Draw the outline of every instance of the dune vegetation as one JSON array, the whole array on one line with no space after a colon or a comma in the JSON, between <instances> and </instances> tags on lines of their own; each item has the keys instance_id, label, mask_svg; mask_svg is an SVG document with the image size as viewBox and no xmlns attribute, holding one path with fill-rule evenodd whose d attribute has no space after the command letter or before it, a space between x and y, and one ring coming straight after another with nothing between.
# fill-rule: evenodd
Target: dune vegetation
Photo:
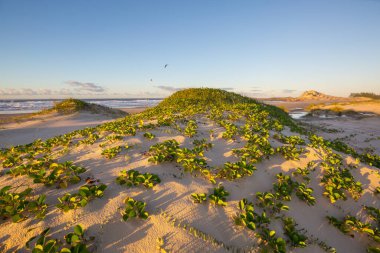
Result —
<instances>
[{"instance_id":1,"label":"dune vegetation","mask_svg":"<svg viewBox=\"0 0 380 253\"><path fill-rule=\"evenodd\" d=\"M380 252L380 212L379 208L380 156L372 153L360 153L342 142L330 142L302 128L283 110L237 94L217 89L201 88L178 91L156 106L145 111L94 127L75 131L43 141L38 139L32 143L3 150L0 154L1 167L0 186L0 250L29 252L227 252ZM76 101L56 107L57 110L75 110L85 105Z\"/></svg>"},{"instance_id":2,"label":"dune vegetation","mask_svg":"<svg viewBox=\"0 0 380 253\"><path fill-rule=\"evenodd\" d=\"M28 113L24 115L17 115L12 117L8 117L0 120L0 124L4 124L16 122L21 122L36 119L34 118L46 117L46 115L53 115L57 114L61 115L65 115L83 112L87 112L97 114L103 114L109 116L113 118L125 117L128 113L118 109L111 108L104 106L86 102L82 100L70 98L64 100L55 102L53 107L36 112L32 113Z\"/></svg>"},{"instance_id":3,"label":"dune vegetation","mask_svg":"<svg viewBox=\"0 0 380 253\"><path fill-rule=\"evenodd\" d=\"M82 100L70 98L64 100L60 102L55 103L53 107L45 110L43 110L38 114L43 114L55 112L63 114L68 114L83 111L88 111L94 113L100 113L112 115L117 116L124 116L128 114L123 111L116 109L114 109L104 106L91 103L88 103Z\"/></svg>"},{"instance_id":4,"label":"dune vegetation","mask_svg":"<svg viewBox=\"0 0 380 253\"><path fill-rule=\"evenodd\" d=\"M359 93L352 93L351 92L350 97L364 97L374 99L380 99L380 95L370 92L361 92Z\"/></svg>"}]
</instances>

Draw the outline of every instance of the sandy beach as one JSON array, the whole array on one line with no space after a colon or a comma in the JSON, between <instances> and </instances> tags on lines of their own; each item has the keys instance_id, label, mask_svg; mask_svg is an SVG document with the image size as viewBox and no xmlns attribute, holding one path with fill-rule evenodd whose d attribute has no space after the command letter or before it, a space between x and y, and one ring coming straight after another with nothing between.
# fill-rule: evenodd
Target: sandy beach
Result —
<instances>
[{"instance_id":1,"label":"sandy beach","mask_svg":"<svg viewBox=\"0 0 380 253\"><path fill-rule=\"evenodd\" d=\"M0 249L4 252L26 252L23 246L30 237L37 235L48 226L52 228L55 237L61 237L75 225L80 223L86 230L87 235L96 238L91 242L93 251L102 252L157 252L157 245L171 252L259 252L263 246L253 231L235 225L234 218L239 211L238 204L241 199L246 198L251 202L255 197L255 193L271 191L278 174L292 175L299 167L303 168L310 162L317 162L315 169L310 171L308 187L312 188L316 201L316 205L309 205L295 196L285 203L290 209L281 214L294 219L297 223L297 229L302 231L309 239L307 248L288 247L289 252L326 252L329 247L335 248L338 252L364 252L368 244L374 245L364 234L353 232L355 239L340 232L330 224L326 216L342 217L348 213L367 219L363 214L362 206L378 206L378 199L373 192L380 183L376 168L364 163L358 163L351 157L340 153L345 164L355 164L355 169L350 170L354 178L362 183L361 197L355 200L350 197L333 203L323 196L324 188L321 179L325 172L323 167L318 165L323 157L323 151L307 146L298 160L288 160L277 154L254 165L256 169L253 175L234 180L220 180L229 194L226 207L215 206L208 203L195 204L189 196L193 193L212 192L213 186L204 177L192 175L184 171L179 164L174 162L152 163L148 152L152 145L170 140L176 140L182 148L193 148L193 140L203 139L212 144L212 148L204 152L204 159L211 168L222 168L226 162L235 163L240 159L232 153L232 149L239 149L247 145L247 139L239 135L232 139L223 138L226 129L202 113L191 118L198 126L195 136L190 137L172 126L156 126L149 130L138 130L135 135L125 135L122 139L113 141L107 139L112 133L99 131L100 138L92 144L74 146L62 153L60 149L55 150L52 154L59 162L70 161L87 169L81 178L93 178L108 186L103 197L94 199L85 207L63 212L53 206L59 203L57 198L66 193L77 191L81 184L73 185L63 189L47 188L40 184L36 184L25 176L10 177L5 175L0 177L0 188L6 185L21 185L31 187L36 194L46 193L49 206L45 220L28 219L15 224L8 220L3 222L0 228L1 238ZM112 121L103 116L78 114L67 116L55 116L50 119L11 125L0 131L1 142L5 147L29 142L36 138L46 139L55 135ZM366 143L358 131L369 131L379 137L378 118L358 121L355 126L352 122L318 121L318 125L343 129L342 136L352 133L357 133L357 138L353 143ZM147 190L142 187L126 187L114 183L121 170L137 170L141 173L153 173L159 176L162 182ZM146 209L150 217L146 220L134 219L125 223L121 218L122 206L127 196L147 203ZM102 153L105 147L119 147L125 147L113 159L106 159ZM265 226L276 231L276 236L286 237L282 229L282 223L280 218ZM282 145L279 141L270 137L271 146L276 148ZM243 117L234 122L238 125L244 125L247 119ZM144 125L157 124L157 120L144 121ZM143 135L148 131L153 135L153 139L148 139ZM295 135L286 127L282 134ZM379 150L379 140L374 140L372 144ZM260 214L264 209L258 206L254 206ZM319 133L329 137L324 130ZM306 136L300 136L307 141Z\"/></svg>"},{"instance_id":2,"label":"sandy beach","mask_svg":"<svg viewBox=\"0 0 380 253\"><path fill-rule=\"evenodd\" d=\"M6 123L0 124L0 148L8 148L15 145L27 144L37 139L41 139L44 140L76 130L95 126L115 119L109 115L84 112L74 113L75 114L65 115L54 114L39 116L32 119L23 119L16 122L12 122L14 120L8 120L16 117L29 115L27 114L0 114L0 120L6 121L10 121L13 123ZM147 108L122 108L122 110L130 114L139 113Z\"/></svg>"}]
</instances>

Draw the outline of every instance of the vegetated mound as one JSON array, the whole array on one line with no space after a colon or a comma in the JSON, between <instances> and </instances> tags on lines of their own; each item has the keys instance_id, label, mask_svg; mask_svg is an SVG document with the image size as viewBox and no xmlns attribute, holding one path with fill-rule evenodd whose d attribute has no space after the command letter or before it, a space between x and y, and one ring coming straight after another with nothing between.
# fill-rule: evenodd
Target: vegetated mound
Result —
<instances>
[{"instance_id":1,"label":"vegetated mound","mask_svg":"<svg viewBox=\"0 0 380 253\"><path fill-rule=\"evenodd\" d=\"M375 205L380 183L375 166L380 167L380 157L373 154L361 154L341 142L330 142L311 133L307 133L282 110L230 92L206 88L179 91L151 109L91 128L79 130L43 141L37 140L33 143L0 151L0 213L3 251L25 251L25 243L37 252L54 247L54 252L84 252L88 249L103 252L240 252L274 252L281 253L301 248L306 252L353 252L378 252L379 224L379 211Z\"/></svg>"},{"instance_id":2,"label":"vegetated mound","mask_svg":"<svg viewBox=\"0 0 380 253\"><path fill-rule=\"evenodd\" d=\"M380 100L380 95L370 92L362 92L358 93L352 93L351 92L350 97L359 98L368 98L373 99Z\"/></svg>"},{"instance_id":3,"label":"vegetated mound","mask_svg":"<svg viewBox=\"0 0 380 253\"><path fill-rule=\"evenodd\" d=\"M120 117L129 114L121 110L111 108L101 105L90 103L77 99L69 98L71 99L67 99L60 102L55 103L53 107L42 111L40 112L41 114L55 112L65 114L69 114L77 112L85 111L93 113L110 115Z\"/></svg>"},{"instance_id":4,"label":"vegetated mound","mask_svg":"<svg viewBox=\"0 0 380 253\"><path fill-rule=\"evenodd\" d=\"M359 119L369 117L376 116L380 116L380 100L368 99L362 101L356 100L358 101L347 101L330 103L312 104L308 106L306 110L310 112L310 116L324 116L322 115L329 116L346 116ZM359 97L356 99L360 99L364 97Z\"/></svg>"},{"instance_id":5,"label":"vegetated mound","mask_svg":"<svg viewBox=\"0 0 380 253\"><path fill-rule=\"evenodd\" d=\"M37 120L43 118L47 116L55 116L54 112L55 113L62 114L71 114L79 112L89 112L95 114L101 114L110 117L115 118L119 118L128 115L128 113L118 109L111 108L104 106L90 103L77 99L70 98L59 102L56 102L52 108L42 110L38 112L25 114L26 115L18 115L1 119L0 120L0 124L6 124L15 122L19 123L32 120Z\"/></svg>"},{"instance_id":6,"label":"vegetated mound","mask_svg":"<svg viewBox=\"0 0 380 253\"><path fill-rule=\"evenodd\" d=\"M190 110L197 108L203 108L202 112L206 112L214 108L218 108L219 110L226 109L231 106L237 108L247 106L252 110L252 113L262 112L266 112L272 117L293 128L297 128L299 131L299 126L295 122L284 110L278 107L262 103L257 100L232 92L225 91L225 90L209 88L188 88L190 89L181 90L174 93L170 96L166 98L159 104L150 110L155 111L162 111L160 110L175 112Z\"/></svg>"},{"instance_id":7,"label":"vegetated mound","mask_svg":"<svg viewBox=\"0 0 380 253\"><path fill-rule=\"evenodd\" d=\"M212 106L217 106L227 104L250 103L259 103L251 98L246 97L239 94L234 93L219 89L205 88L188 88L190 89L181 90L174 93L170 96L164 99L158 106L179 106L177 105L189 106L196 105L209 107Z\"/></svg>"},{"instance_id":8,"label":"vegetated mound","mask_svg":"<svg viewBox=\"0 0 380 253\"><path fill-rule=\"evenodd\" d=\"M341 107L337 106L336 107L332 107L327 109L311 109L305 117L308 118L312 117L323 118L328 118L345 117L349 117L355 119L360 119L377 116L375 115L377 114L370 112L359 112L352 110L346 110Z\"/></svg>"}]
</instances>

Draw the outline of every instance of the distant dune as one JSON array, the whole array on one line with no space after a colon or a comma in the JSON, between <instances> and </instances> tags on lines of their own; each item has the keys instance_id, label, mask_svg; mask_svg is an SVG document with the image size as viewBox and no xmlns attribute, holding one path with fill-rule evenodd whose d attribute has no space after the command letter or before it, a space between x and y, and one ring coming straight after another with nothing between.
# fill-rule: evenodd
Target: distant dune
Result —
<instances>
[{"instance_id":1,"label":"distant dune","mask_svg":"<svg viewBox=\"0 0 380 253\"><path fill-rule=\"evenodd\" d=\"M317 102L321 101L322 102L326 102L330 101L330 102L334 101L338 102L339 101L361 101L370 100L370 98L360 97L338 97L329 95L313 90L310 90L303 92L300 96L296 97L274 97L261 99L261 100L266 101L276 101L297 102L301 102L305 101L306 102L310 101Z\"/></svg>"},{"instance_id":2,"label":"distant dune","mask_svg":"<svg viewBox=\"0 0 380 253\"><path fill-rule=\"evenodd\" d=\"M88 103L81 100L73 99L68 99L54 105L54 107L36 113L19 115L11 115L7 118L5 114L0 119L0 148L9 147L15 145L20 145L30 143L37 139L41 139L44 140L59 135L65 134L72 131L89 127L93 127L106 122L128 115L129 113L125 111L110 108L100 105Z\"/></svg>"},{"instance_id":3,"label":"distant dune","mask_svg":"<svg viewBox=\"0 0 380 253\"><path fill-rule=\"evenodd\" d=\"M88 113L102 115L113 118L117 118L125 116L129 114L128 111L111 108L104 106L96 104L88 103L84 101L76 99L67 99L55 104L52 108L47 109L34 113L12 114L5 114L0 116L0 125L11 123L19 123L28 121L39 120L43 118L65 115L77 113Z\"/></svg>"},{"instance_id":4,"label":"distant dune","mask_svg":"<svg viewBox=\"0 0 380 253\"><path fill-rule=\"evenodd\" d=\"M52 108L44 110L36 114L43 114L50 113L54 112L62 114L67 114L77 112L87 112L99 114L103 114L116 117L124 116L128 114L124 111L117 109L111 108L101 105L89 103L81 100L75 99L67 99L63 101L55 104Z\"/></svg>"}]
</instances>

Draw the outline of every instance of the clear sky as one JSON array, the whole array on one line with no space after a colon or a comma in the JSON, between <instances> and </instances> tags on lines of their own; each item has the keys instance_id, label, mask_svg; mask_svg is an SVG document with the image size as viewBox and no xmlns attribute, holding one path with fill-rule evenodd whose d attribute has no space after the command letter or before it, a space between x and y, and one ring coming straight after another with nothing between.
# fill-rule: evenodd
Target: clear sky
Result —
<instances>
[{"instance_id":1,"label":"clear sky","mask_svg":"<svg viewBox=\"0 0 380 253\"><path fill-rule=\"evenodd\" d=\"M276 0L172 0L138 0L124 1L68 0L63 1L41 0L0 0L0 98L53 97L163 97L178 89L189 87L212 87L229 89L252 96L298 96L303 90L312 89L333 95L346 96L351 92L366 91L380 93L380 0Z\"/></svg>"}]
</instances>

